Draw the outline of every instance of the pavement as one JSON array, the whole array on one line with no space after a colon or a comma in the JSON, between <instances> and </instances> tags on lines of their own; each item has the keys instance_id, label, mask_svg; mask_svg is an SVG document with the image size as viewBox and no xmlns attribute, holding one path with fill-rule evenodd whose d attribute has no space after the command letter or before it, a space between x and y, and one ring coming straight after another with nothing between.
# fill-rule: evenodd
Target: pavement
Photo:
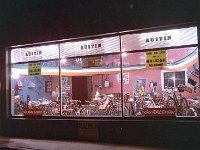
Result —
<instances>
[{"instance_id":1,"label":"pavement","mask_svg":"<svg viewBox=\"0 0 200 150\"><path fill-rule=\"evenodd\" d=\"M0 136L0 150L168 150L166 149L152 147L148 147L129 145L123 145L104 143L89 142L81 141L73 141L55 140L35 139L20 138L6 137Z\"/></svg>"}]
</instances>

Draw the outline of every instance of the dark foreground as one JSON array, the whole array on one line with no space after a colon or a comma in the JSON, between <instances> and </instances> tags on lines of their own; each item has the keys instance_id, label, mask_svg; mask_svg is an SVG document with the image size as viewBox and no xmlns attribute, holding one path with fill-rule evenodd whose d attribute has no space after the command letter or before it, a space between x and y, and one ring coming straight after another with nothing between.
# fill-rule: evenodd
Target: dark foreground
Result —
<instances>
[{"instance_id":1,"label":"dark foreground","mask_svg":"<svg viewBox=\"0 0 200 150\"><path fill-rule=\"evenodd\" d=\"M103 143L88 142L80 141L66 141L56 140L32 139L5 137L0 137L0 150L165 150L161 148L150 147L146 147L129 145L122 145Z\"/></svg>"}]
</instances>

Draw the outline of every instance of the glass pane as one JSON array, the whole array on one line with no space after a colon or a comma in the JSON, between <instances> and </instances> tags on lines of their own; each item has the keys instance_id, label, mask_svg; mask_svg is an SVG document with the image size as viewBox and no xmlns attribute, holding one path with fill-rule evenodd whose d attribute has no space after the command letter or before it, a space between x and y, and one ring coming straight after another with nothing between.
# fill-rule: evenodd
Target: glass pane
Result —
<instances>
[{"instance_id":1,"label":"glass pane","mask_svg":"<svg viewBox=\"0 0 200 150\"><path fill-rule=\"evenodd\" d=\"M58 61L48 61L44 62L30 63L22 64L18 64L12 65L11 70L12 70L11 87L11 91L12 95L11 100L11 114L14 115L34 116L45 115L59 115L60 103L57 95L58 91L57 87L58 85L59 78L58 65Z\"/></svg>"},{"instance_id":2,"label":"glass pane","mask_svg":"<svg viewBox=\"0 0 200 150\"><path fill-rule=\"evenodd\" d=\"M164 79L164 87L165 89L169 88L173 88L174 86L174 79Z\"/></svg>"},{"instance_id":3,"label":"glass pane","mask_svg":"<svg viewBox=\"0 0 200 150\"><path fill-rule=\"evenodd\" d=\"M178 88L178 87L183 85L184 87L185 85L185 80L175 80L175 87Z\"/></svg>"},{"instance_id":4,"label":"glass pane","mask_svg":"<svg viewBox=\"0 0 200 150\"><path fill-rule=\"evenodd\" d=\"M122 108L121 97L121 85L119 81L120 67L120 59L119 55L109 55L105 56L85 57L69 58L62 61L62 67L61 71L62 79L62 116L80 116L84 117L103 116L113 116L113 117L122 115L122 111L121 106Z\"/></svg>"},{"instance_id":5,"label":"glass pane","mask_svg":"<svg viewBox=\"0 0 200 150\"><path fill-rule=\"evenodd\" d=\"M166 79L170 79L174 78L174 72L164 72L164 78Z\"/></svg>"},{"instance_id":6,"label":"glass pane","mask_svg":"<svg viewBox=\"0 0 200 150\"><path fill-rule=\"evenodd\" d=\"M178 71L176 72L175 73L175 79L179 80L183 79L182 80L184 79L185 81L185 71Z\"/></svg>"},{"instance_id":7,"label":"glass pane","mask_svg":"<svg viewBox=\"0 0 200 150\"><path fill-rule=\"evenodd\" d=\"M199 68L198 49L195 47L187 47L189 48L171 49L167 50L167 65L163 66L153 67L147 67L146 62L146 52L128 53L122 55L123 61L123 72L128 75L128 82L123 82L124 102L124 116L130 117L149 116L170 116L190 116L200 116L200 99L199 72ZM154 58L158 59L159 56L152 56L152 63ZM154 50L151 54L156 54Z\"/></svg>"}]
</instances>

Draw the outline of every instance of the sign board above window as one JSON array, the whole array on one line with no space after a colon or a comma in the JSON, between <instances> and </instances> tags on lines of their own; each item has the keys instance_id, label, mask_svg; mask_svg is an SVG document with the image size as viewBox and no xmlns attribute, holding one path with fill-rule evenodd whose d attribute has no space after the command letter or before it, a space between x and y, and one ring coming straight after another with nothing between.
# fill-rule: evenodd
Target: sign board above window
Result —
<instances>
[{"instance_id":1,"label":"sign board above window","mask_svg":"<svg viewBox=\"0 0 200 150\"><path fill-rule=\"evenodd\" d=\"M198 44L197 33L197 27L191 27L187 28L177 29L165 30L156 32L152 32L136 34L130 34L122 35L122 51L131 51L148 49L161 48L176 46L190 45L194 44Z\"/></svg>"},{"instance_id":2,"label":"sign board above window","mask_svg":"<svg viewBox=\"0 0 200 150\"><path fill-rule=\"evenodd\" d=\"M61 43L61 57L69 57L82 56L93 55L100 54L104 54L111 53L120 52L120 41L119 36L113 36L115 37L111 37L99 39L88 40L84 41L72 42Z\"/></svg>"},{"instance_id":3,"label":"sign board above window","mask_svg":"<svg viewBox=\"0 0 200 150\"><path fill-rule=\"evenodd\" d=\"M14 63L21 62L36 61L40 60L55 59L59 58L59 49L58 44L54 44L56 45L51 45L35 46L31 47L19 48L12 49L11 54L11 62Z\"/></svg>"}]
</instances>

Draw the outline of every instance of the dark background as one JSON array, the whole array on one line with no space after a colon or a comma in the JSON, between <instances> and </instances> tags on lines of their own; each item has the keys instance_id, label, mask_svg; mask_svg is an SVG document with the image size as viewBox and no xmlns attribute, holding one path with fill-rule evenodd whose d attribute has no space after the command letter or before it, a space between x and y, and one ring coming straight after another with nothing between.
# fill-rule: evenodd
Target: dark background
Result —
<instances>
[{"instance_id":1,"label":"dark background","mask_svg":"<svg viewBox=\"0 0 200 150\"><path fill-rule=\"evenodd\" d=\"M198 22L200 19L200 0L0 0L0 43L1 47L5 47L14 45L39 42L55 40L91 35L120 31L151 27L156 26L160 26L190 22Z\"/></svg>"}]
</instances>

